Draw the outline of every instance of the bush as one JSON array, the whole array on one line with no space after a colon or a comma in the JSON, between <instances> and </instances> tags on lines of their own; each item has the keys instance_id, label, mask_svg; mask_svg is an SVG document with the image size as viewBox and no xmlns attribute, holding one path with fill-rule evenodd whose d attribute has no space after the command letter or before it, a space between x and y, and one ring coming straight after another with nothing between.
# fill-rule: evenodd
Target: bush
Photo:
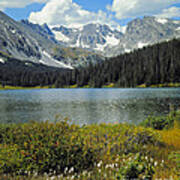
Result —
<instances>
[{"instance_id":1,"label":"bush","mask_svg":"<svg viewBox=\"0 0 180 180\"><path fill-rule=\"evenodd\" d=\"M0 131L1 143L2 143L0 151L0 174L10 174L14 173L23 175L36 172L36 173L41 174L45 173L52 174L58 174L63 173L69 169L73 168L75 172L79 172L85 169L92 168L98 157L95 151L91 148L84 145L82 140L76 132L79 127L74 125L69 125L65 122L53 124L47 122L43 123L35 123L16 125L11 125L13 127L1 126Z\"/></svg>"},{"instance_id":2,"label":"bush","mask_svg":"<svg viewBox=\"0 0 180 180\"><path fill-rule=\"evenodd\" d=\"M176 162L176 167L175 168L178 173L178 174L180 178L180 170L179 172L180 166L180 152L174 152L170 154L169 159L170 159Z\"/></svg>"},{"instance_id":3,"label":"bush","mask_svg":"<svg viewBox=\"0 0 180 180\"><path fill-rule=\"evenodd\" d=\"M124 164L120 169L119 174L120 172L119 179L129 179L127 180L134 179L152 179L153 175L155 171L154 168L156 164L153 159L143 155L139 153L131 155L128 159L127 158Z\"/></svg>"},{"instance_id":4,"label":"bush","mask_svg":"<svg viewBox=\"0 0 180 180\"><path fill-rule=\"evenodd\" d=\"M150 127L157 130L160 130L172 128L174 125L175 121L180 121L180 112L178 111L174 112L171 112L169 115L165 116L161 116L157 117L153 116L148 117L147 119L140 123L140 125L144 126L145 127Z\"/></svg>"}]
</instances>

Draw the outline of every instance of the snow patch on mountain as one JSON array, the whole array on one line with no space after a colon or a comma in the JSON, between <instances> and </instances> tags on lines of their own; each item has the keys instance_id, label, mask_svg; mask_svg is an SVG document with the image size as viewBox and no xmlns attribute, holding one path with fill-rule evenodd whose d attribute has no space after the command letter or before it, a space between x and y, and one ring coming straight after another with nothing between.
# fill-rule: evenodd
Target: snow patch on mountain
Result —
<instances>
[{"instance_id":1,"label":"snow patch on mountain","mask_svg":"<svg viewBox=\"0 0 180 180\"><path fill-rule=\"evenodd\" d=\"M143 47L148 45L148 43L144 43L140 42L138 44L138 48L143 48Z\"/></svg>"},{"instance_id":2,"label":"snow patch on mountain","mask_svg":"<svg viewBox=\"0 0 180 180\"><path fill-rule=\"evenodd\" d=\"M106 36L105 40L106 38L106 45L110 45L115 46L119 44L120 40L118 39L113 35L109 36L110 35Z\"/></svg>"},{"instance_id":3,"label":"snow patch on mountain","mask_svg":"<svg viewBox=\"0 0 180 180\"><path fill-rule=\"evenodd\" d=\"M90 48L90 45L86 44L83 43L83 40L81 44L82 48Z\"/></svg>"},{"instance_id":4,"label":"snow patch on mountain","mask_svg":"<svg viewBox=\"0 0 180 180\"><path fill-rule=\"evenodd\" d=\"M155 19L158 23L165 24L169 21L167 19L161 18L157 18Z\"/></svg>"},{"instance_id":5,"label":"snow patch on mountain","mask_svg":"<svg viewBox=\"0 0 180 180\"><path fill-rule=\"evenodd\" d=\"M69 38L59 31L51 31L54 33L56 40L65 42L69 42L71 40Z\"/></svg>"},{"instance_id":6,"label":"snow patch on mountain","mask_svg":"<svg viewBox=\"0 0 180 180\"><path fill-rule=\"evenodd\" d=\"M2 63L6 63L5 62L4 60L0 58L0 62Z\"/></svg>"},{"instance_id":7,"label":"snow patch on mountain","mask_svg":"<svg viewBox=\"0 0 180 180\"><path fill-rule=\"evenodd\" d=\"M80 47L81 43L80 41L81 35L82 34L79 34L77 40L75 44L71 44L68 46L73 47Z\"/></svg>"},{"instance_id":8,"label":"snow patch on mountain","mask_svg":"<svg viewBox=\"0 0 180 180\"><path fill-rule=\"evenodd\" d=\"M176 31L180 31L180 27L179 26L176 30Z\"/></svg>"},{"instance_id":9,"label":"snow patch on mountain","mask_svg":"<svg viewBox=\"0 0 180 180\"><path fill-rule=\"evenodd\" d=\"M133 50L130 49L125 49L125 53L129 53Z\"/></svg>"},{"instance_id":10,"label":"snow patch on mountain","mask_svg":"<svg viewBox=\"0 0 180 180\"><path fill-rule=\"evenodd\" d=\"M95 50L100 51L104 51L104 49L106 45L100 44L96 44L96 48L94 48Z\"/></svg>"},{"instance_id":11,"label":"snow patch on mountain","mask_svg":"<svg viewBox=\"0 0 180 180\"><path fill-rule=\"evenodd\" d=\"M41 63L45 65L56 67L65 68L72 69L74 68L70 65L68 65L59 61L54 59L55 58L52 58L50 54L45 51L42 51L42 58L38 61Z\"/></svg>"},{"instance_id":12,"label":"snow patch on mountain","mask_svg":"<svg viewBox=\"0 0 180 180\"><path fill-rule=\"evenodd\" d=\"M119 28L120 32L122 32L124 35L126 32L127 26L123 26Z\"/></svg>"}]
</instances>

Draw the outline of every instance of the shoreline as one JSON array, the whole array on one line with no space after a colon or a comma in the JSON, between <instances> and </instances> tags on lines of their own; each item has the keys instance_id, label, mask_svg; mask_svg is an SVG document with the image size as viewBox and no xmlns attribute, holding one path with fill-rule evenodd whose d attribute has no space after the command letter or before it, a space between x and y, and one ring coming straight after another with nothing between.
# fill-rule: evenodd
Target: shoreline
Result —
<instances>
[{"instance_id":1,"label":"shoreline","mask_svg":"<svg viewBox=\"0 0 180 180\"><path fill-rule=\"evenodd\" d=\"M5 85L5 86L0 85L0 90L24 90L28 89L26 90L37 89L84 89L82 88L86 89L90 89L91 88L95 89L97 88L91 87L88 85L80 87L76 86L78 85L67 86L59 88L55 87L54 85L40 86L30 87L14 86ZM101 86L103 87L101 87L97 89L109 88L118 88L116 89L121 88L180 88L180 83L169 83L153 85L147 85L145 84L139 85L135 87L117 87L115 84L111 83L112 84Z\"/></svg>"}]
</instances>

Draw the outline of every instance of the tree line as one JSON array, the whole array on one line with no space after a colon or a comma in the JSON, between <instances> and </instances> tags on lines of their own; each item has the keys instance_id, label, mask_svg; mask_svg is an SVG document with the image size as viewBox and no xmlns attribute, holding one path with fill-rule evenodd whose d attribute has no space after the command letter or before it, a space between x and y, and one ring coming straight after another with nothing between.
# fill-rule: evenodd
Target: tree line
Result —
<instances>
[{"instance_id":1,"label":"tree line","mask_svg":"<svg viewBox=\"0 0 180 180\"><path fill-rule=\"evenodd\" d=\"M137 85L146 84L147 86L152 84L156 84L173 83L180 82L180 40L174 38L173 40L156 44L156 45L145 47L139 50L134 50L133 52L120 55L116 57L108 58L103 62L96 64L91 64L87 67L80 67L73 70L62 69L39 65L31 63L32 64L28 66L24 64L26 63L15 60L7 61L7 63L0 63L0 81L7 82L14 86L22 86L53 85L58 88L63 87L70 86L75 84L80 87L87 85L91 87L101 87L108 84L113 83L118 87L136 87Z\"/></svg>"}]
</instances>

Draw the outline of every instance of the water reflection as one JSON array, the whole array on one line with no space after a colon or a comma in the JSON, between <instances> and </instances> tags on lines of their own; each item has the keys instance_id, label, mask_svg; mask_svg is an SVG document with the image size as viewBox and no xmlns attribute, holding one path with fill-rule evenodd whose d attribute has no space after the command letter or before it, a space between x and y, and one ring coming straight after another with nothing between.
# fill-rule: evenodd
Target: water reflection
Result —
<instances>
[{"instance_id":1,"label":"water reflection","mask_svg":"<svg viewBox=\"0 0 180 180\"><path fill-rule=\"evenodd\" d=\"M60 117L68 117L73 123L80 124L86 124L106 122L107 123L124 122L137 123L143 120L149 115L153 115L167 114L169 110L170 103L176 107L180 107L180 88L173 88L153 89L147 88L149 89L60 89L38 90L30 90L8 91L0 91L0 122L5 123L16 122L14 123L22 122L26 122L32 120L39 121L43 121L47 120L54 121L56 120L56 115L60 115Z\"/></svg>"}]
</instances>

